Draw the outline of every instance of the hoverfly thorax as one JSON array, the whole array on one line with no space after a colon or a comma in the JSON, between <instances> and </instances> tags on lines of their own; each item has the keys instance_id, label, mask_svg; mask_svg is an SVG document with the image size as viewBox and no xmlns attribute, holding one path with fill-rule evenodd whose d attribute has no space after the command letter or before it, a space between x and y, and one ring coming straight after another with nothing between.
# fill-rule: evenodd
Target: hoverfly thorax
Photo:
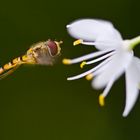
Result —
<instances>
[{"instance_id":1,"label":"hoverfly thorax","mask_svg":"<svg viewBox=\"0 0 140 140\"><path fill-rule=\"evenodd\" d=\"M60 55L60 49L61 51L60 45L62 42L63 41L57 42L58 41L46 40L48 41L37 43L39 44L35 44L32 48L33 52L30 53L33 54L33 58L34 57L37 64L49 65L53 65L53 64L58 56Z\"/></svg>"}]
</instances>

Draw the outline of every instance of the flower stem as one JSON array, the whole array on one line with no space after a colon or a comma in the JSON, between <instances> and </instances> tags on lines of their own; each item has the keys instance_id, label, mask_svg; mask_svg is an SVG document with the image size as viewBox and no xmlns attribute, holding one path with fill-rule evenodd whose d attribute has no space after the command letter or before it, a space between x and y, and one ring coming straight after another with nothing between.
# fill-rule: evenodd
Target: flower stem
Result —
<instances>
[{"instance_id":1,"label":"flower stem","mask_svg":"<svg viewBox=\"0 0 140 140\"><path fill-rule=\"evenodd\" d=\"M129 41L131 41L130 45L131 49L135 49L133 48L140 43L140 36L139 36L137 37L136 37L131 40Z\"/></svg>"}]
</instances>

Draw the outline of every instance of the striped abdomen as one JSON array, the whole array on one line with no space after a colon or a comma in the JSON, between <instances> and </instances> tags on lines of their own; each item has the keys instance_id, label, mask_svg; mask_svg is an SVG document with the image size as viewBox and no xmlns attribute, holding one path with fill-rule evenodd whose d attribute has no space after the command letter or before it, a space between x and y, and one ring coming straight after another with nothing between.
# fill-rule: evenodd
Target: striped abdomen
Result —
<instances>
[{"instance_id":1,"label":"striped abdomen","mask_svg":"<svg viewBox=\"0 0 140 140\"><path fill-rule=\"evenodd\" d=\"M0 74L4 74L2 73L6 74L4 72L8 73L7 72L8 70L8 72L12 70L13 71L22 64L27 63L33 63L33 61L29 60L30 59L26 56L28 55L24 55L20 57L18 57L14 59L10 62L6 64L0 68Z\"/></svg>"}]
</instances>

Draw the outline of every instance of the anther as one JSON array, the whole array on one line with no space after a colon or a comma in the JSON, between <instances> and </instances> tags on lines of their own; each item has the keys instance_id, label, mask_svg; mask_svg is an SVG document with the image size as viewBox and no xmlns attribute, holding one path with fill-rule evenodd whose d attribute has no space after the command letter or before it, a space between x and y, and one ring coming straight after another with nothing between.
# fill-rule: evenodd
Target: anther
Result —
<instances>
[{"instance_id":1,"label":"anther","mask_svg":"<svg viewBox=\"0 0 140 140\"><path fill-rule=\"evenodd\" d=\"M80 64L80 68L81 68L85 67L83 66L86 65L86 61L84 61Z\"/></svg>"},{"instance_id":2,"label":"anther","mask_svg":"<svg viewBox=\"0 0 140 140\"><path fill-rule=\"evenodd\" d=\"M93 79L93 74L89 74L85 77L87 79L85 80L89 80L88 81Z\"/></svg>"},{"instance_id":3,"label":"anther","mask_svg":"<svg viewBox=\"0 0 140 140\"><path fill-rule=\"evenodd\" d=\"M99 96L99 102L100 106L104 106L105 104L105 98L102 94L100 95Z\"/></svg>"},{"instance_id":4,"label":"anther","mask_svg":"<svg viewBox=\"0 0 140 140\"><path fill-rule=\"evenodd\" d=\"M71 64L71 60L69 59L64 59L63 58L62 63L67 65Z\"/></svg>"},{"instance_id":5,"label":"anther","mask_svg":"<svg viewBox=\"0 0 140 140\"><path fill-rule=\"evenodd\" d=\"M84 41L81 39L74 41L73 44L75 46L80 44Z\"/></svg>"}]
</instances>

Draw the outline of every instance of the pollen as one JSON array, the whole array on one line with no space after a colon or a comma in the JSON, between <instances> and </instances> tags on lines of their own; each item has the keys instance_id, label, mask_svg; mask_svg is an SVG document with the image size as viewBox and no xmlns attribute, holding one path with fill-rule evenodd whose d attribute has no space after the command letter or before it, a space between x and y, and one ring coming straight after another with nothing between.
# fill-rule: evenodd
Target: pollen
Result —
<instances>
[{"instance_id":1,"label":"pollen","mask_svg":"<svg viewBox=\"0 0 140 140\"><path fill-rule=\"evenodd\" d=\"M84 61L80 64L80 68L81 68L85 67L83 66L86 65L86 61Z\"/></svg>"},{"instance_id":2,"label":"pollen","mask_svg":"<svg viewBox=\"0 0 140 140\"><path fill-rule=\"evenodd\" d=\"M93 79L93 74L89 74L84 78L87 78L85 79L89 81Z\"/></svg>"},{"instance_id":3,"label":"pollen","mask_svg":"<svg viewBox=\"0 0 140 140\"><path fill-rule=\"evenodd\" d=\"M67 65L71 64L71 60L69 59L64 59L63 58L62 63Z\"/></svg>"},{"instance_id":4,"label":"pollen","mask_svg":"<svg viewBox=\"0 0 140 140\"><path fill-rule=\"evenodd\" d=\"M99 102L100 106L104 106L105 104L105 97L103 95L99 95Z\"/></svg>"},{"instance_id":5,"label":"pollen","mask_svg":"<svg viewBox=\"0 0 140 140\"><path fill-rule=\"evenodd\" d=\"M84 41L81 39L74 41L73 44L75 46L80 44Z\"/></svg>"}]
</instances>

